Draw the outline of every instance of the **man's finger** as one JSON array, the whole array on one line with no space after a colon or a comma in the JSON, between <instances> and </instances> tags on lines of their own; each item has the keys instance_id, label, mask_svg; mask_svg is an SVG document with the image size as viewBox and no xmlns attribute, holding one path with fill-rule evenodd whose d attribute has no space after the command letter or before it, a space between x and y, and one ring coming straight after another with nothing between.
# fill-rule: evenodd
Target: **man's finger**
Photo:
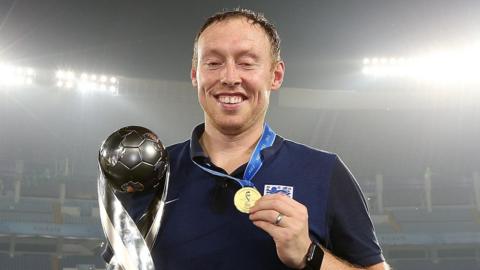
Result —
<instances>
[{"instance_id":1,"label":"man's finger","mask_svg":"<svg viewBox=\"0 0 480 270\"><path fill-rule=\"evenodd\" d=\"M250 214L249 219L254 222L257 221L262 221L273 224L274 225L278 227L283 227L283 228L287 227L289 217L274 210L263 210Z\"/></svg>"},{"instance_id":2,"label":"man's finger","mask_svg":"<svg viewBox=\"0 0 480 270\"><path fill-rule=\"evenodd\" d=\"M260 220L256 220L258 221L254 221L253 224L263 230L267 233L274 239L280 238L279 237L280 235L282 230L286 230L284 228L277 226L269 222L264 221Z\"/></svg>"},{"instance_id":3,"label":"man's finger","mask_svg":"<svg viewBox=\"0 0 480 270\"><path fill-rule=\"evenodd\" d=\"M263 210L274 210L285 215L289 216L293 216L295 213L295 208L290 205L289 203L284 200L280 199L274 199L266 198L269 196L264 196L256 202L254 206L250 209L250 213L252 213Z\"/></svg>"}]
</instances>

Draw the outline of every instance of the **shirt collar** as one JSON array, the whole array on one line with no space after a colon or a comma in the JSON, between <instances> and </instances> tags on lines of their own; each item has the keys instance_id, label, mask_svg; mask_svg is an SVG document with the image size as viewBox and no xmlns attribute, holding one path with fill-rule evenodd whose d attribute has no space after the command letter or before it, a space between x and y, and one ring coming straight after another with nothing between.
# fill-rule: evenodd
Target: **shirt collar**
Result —
<instances>
[{"instance_id":1,"label":"shirt collar","mask_svg":"<svg viewBox=\"0 0 480 270\"><path fill-rule=\"evenodd\" d=\"M190 156L192 160L203 162L209 160L207 153L203 149L200 143L200 139L205 129L205 124L203 123L198 125L193 129L190 142ZM275 140L272 146L264 149L261 152L262 160L265 160L274 155L280 148L284 140L280 135L276 135Z\"/></svg>"},{"instance_id":2,"label":"shirt collar","mask_svg":"<svg viewBox=\"0 0 480 270\"><path fill-rule=\"evenodd\" d=\"M205 152L201 146L200 141L201 136L203 133L205 128L205 124L203 123L198 125L193 129L190 142L190 155L192 160L195 159L199 158L203 159L208 158L208 156Z\"/></svg>"}]
</instances>

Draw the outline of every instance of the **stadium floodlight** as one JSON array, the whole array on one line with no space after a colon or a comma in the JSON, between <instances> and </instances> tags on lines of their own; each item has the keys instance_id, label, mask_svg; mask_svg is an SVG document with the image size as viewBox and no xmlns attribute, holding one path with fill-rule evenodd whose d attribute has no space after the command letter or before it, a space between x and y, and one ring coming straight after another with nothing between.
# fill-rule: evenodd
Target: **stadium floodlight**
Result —
<instances>
[{"instance_id":1,"label":"stadium floodlight","mask_svg":"<svg viewBox=\"0 0 480 270\"><path fill-rule=\"evenodd\" d=\"M5 86L21 86L30 85L34 84L36 73L34 69L30 67L25 67L15 66L10 64L4 63L0 63L0 85Z\"/></svg>"},{"instance_id":2,"label":"stadium floodlight","mask_svg":"<svg viewBox=\"0 0 480 270\"><path fill-rule=\"evenodd\" d=\"M107 90L114 95L118 95L118 88L119 82L117 78L113 76L108 76L103 74L99 75L92 73L82 72L78 77L73 70L59 70L55 73L56 81L56 86L60 88L69 89L76 89L83 94L90 93L94 91L103 92L107 92Z\"/></svg>"},{"instance_id":3,"label":"stadium floodlight","mask_svg":"<svg viewBox=\"0 0 480 270\"><path fill-rule=\"evenodd\" d=\"M55 74L57 79L63 79L65 78L64 71L62 70L57 70Z\"/></svg>"},{"instance_id":4,"label":"stadium floodlight","mask_svg":"<svg viewBox=\"0 0 480 270\"><path fill-rule=\"evenodd\" d=\"M55 85L60 88L69 89L75 88L74 87L76 83L76 79L75 72L71 70L64 70L60 69L55 72L55 73L56 82Z\"/></svg>"},{"instance_id":5,"label":"stadium floodlight","mask_svg":"<svg viewBox=\"0 0 480 270\"><path fill-rule=\"evenodd\" d=\"M68 81L65 83L65 87L68 89L73 88L74 84L72 81Z\"/></svg>"},{"instance_id":6,"label":"stadium floodlight","mask_svg":"<svg viewBox=\"0 0 480 270\"><path fill-rule=\"evenodd\" d=\"M412 57L383 57L363 58L363 64L362 73L368 76L379 78L406 78L429 82L452 83L480 83L480 76L477 75L480 68L480 46L473 46L454 50L436 51Z\"/></svg>"},{"instance_id":7,"label":"stadium floodlight","mask_svg":"<svg viewBox=\"0 0 480 270\"><path fill-rule=\"evenodd\" d=\"M74 72L70 70L68 71L67 71L65 75L66 75L66 79L73 81L75 80L75 72Z\"/></svg>"}]
</instances>

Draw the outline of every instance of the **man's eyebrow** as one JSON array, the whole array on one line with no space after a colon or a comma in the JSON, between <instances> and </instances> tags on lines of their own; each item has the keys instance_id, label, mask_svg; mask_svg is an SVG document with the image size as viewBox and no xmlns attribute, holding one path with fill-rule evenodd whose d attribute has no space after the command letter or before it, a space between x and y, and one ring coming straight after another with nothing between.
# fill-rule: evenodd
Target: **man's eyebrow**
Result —
<instances>
[{"instance_id":1,"label":"man's eyebrow","mask_svg":"<svg viewBox=\"0 0 480 270\"><path fill-rule=\"evenodd\" d=\"M253 52L249 50L244 50L246 51L240 51L238 54L239 57L249 57L254 59L258 59L261 57L258 54L254 53Z\"/></svg>"},{"instance_id":2,"label":"man's eyebrow","mask_svg":"<svg viewBox=\"0 0 480 270\"><path fill-rule=\"evenodd\" d=\"M211 49L206 48L208 49L204 50L204 53L201 54L201 56L208 56L206 57L213 56L220 56L223 54L218 50L213 48Z\"/></svg>"},{"instance_id":3,"label":"man's eyebrow","mask_svg":"<svg viewBox=\"0 0 480 270\"><path fill-rule=\"evenodd\" d=\"M254 52L250 49L244 49L237 51L235 54L235 58L246 57L253 58L251 59L257 60L261 58L261 56ZM219 50L215 48L206 48L201 54L200 58L203 59L210 57L221 57L224 55L221 50Z\"/></svg>"}]
</instances>

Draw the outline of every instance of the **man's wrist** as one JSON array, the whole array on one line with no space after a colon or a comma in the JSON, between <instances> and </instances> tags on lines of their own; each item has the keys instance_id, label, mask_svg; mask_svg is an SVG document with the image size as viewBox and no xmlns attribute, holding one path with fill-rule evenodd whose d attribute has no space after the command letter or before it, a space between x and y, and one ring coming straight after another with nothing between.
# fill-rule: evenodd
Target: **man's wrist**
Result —
<instances>
[{"instance_id":1,"label":"man's wrist","mask_svg":"<svg viewBox=\"0 0 480 270\"><path fill-rule=\"evenodd\" d=\"M304 259L305 265L302 269L303 270L319 270L321 266L323 260L324 254L324 252L320 245L313 241L312 241L309 247Z\"/></svg>"}]
</instances>

